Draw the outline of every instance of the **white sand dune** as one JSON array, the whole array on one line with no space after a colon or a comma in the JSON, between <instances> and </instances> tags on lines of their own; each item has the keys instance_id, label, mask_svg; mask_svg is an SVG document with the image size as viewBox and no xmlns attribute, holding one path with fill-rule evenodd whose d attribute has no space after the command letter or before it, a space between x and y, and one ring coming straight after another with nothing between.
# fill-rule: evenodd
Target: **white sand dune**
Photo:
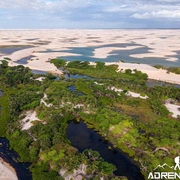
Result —
<instances>
[{"instance_id":1,"label":"white sand dune","mask_svg":"<svg viewBox=\"0 0 180 180\"><path fill-rule=\"evenodd\" d=\"M122 47L124 48L120 47L108 47L96 48L94 51L94 56L92 57L99 58L106 58L111 55L112 55L113 50L114 51L119 50L132 50L140 47L142 46L129 46L127 47ZM116 54L114 53L113 53L114 56Z\"/></svg>"},{"instance_id":2,"label":"white sand dune","mask_svg":"<svg viewBox=\"0 0 180 180\"><path fill-rule=\"evenodd\" d=\"M74 47L94 47L94 53L93 57L98 58L105 58L110 55L111 55L114 50L133 50L142 47L147 48L147 53L137 54L130 54L131 57L138 58L142 59L146 57L153 58L161 58L165 61L170 61L175 62L178 60L177 55L180 49L180 40L179 42L180 34L180 30L85 30L66 30L0 30L0 47L6 46L10 46L27 45L32 46L31 48L19 50L9 55L6 55L0 52L0 60L7 56L13 60L8 65L15 66L19 64L16 61L24 57L35 56L27 61L27 64L23 65L32 69L45 71L56 74L62 74L63 72L57 68L52 64L48 61L52 58L67 56L78 56L82 55L68 50ZM159 70L152 67L148 65L143 64L123 63L118 63L119 69L136 69L148 74L149 78L152 79L170 82L180 84L180 75L176 75L172 73L167 74L165 70Z\"/></svg>"},{"instance_id":3,"label":"white sand dune","mask_svg":"<svg viewBox=\"0 0 180 180\"><path fill-rule=\"evenodd\" d=\"M177 109L180 108L180 106L178 105L167 103L165 105L167 109L171 112L172 112L172 117L177 118L179 114L180 117L180 110Z\"/></svg>"},{"instance_id":4,"label":"white sand dune","mask_svg":"<svg viewBox=\"0 0 180 180\"><path fill-rule=\"evenodd\" d=\"M118 71L129 69L134 70L134 69L142 71L142 72L147 74L149 79L159 80L162 81L178 84L180 84L180 75L172 73L167 73L167 71L162 69L158 69L146 64L142 64L128 63L116 62L118 63L105 63L106 65L110 65L114 64L118 65Z\"/></svg>"},{"instance_id":5,"label":"white sand dune","mask_svg":"<svg viewBox=\"0 0 180 180\"><path fill-rule=\"evenodd\" d=\"M1 159L0 166L0 180L18 180L17 176L16 175L15 170L7 163L2 160Z\"/></svg>"}]
</instances>

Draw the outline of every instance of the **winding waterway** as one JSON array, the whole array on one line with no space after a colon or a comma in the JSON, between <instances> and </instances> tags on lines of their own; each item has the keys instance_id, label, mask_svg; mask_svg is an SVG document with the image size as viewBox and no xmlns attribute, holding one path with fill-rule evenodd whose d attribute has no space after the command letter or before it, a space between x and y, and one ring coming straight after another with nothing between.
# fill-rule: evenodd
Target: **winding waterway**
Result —
<instances>
[{"instance_id":1,"label":"winding waterway","mask_svg":"<svg viewBox=\"0 0 180 180\"><path fill-rule=\"evenodd\" d=\"M0 145L1 143L0 150L0 157L5 161L11 165L15 170L18 178L18 180L32 180L32 175L30 171L29 170L30 163L23 163L18 161L19 156L18 155L15 151L11 150L10 151L10 146L8 140L5 138L0 138Z\"/></svg>"},{"instance_id":2,"label":"winding waterway","mask_svg":"<svg viewBox=\"0 0 180 180\"><path fill-rule=\"evenodd\" d=\"M66 129L66 134L68 138L71 142L73 146L77 148L80 152L82 152L86 149L91 149L99 152L101 157L106 161L115 165L117 169L114 173L117 176L125 176L130 180L144 180L144 178L140 172L140 169L134 161L124 153L121 150L112 148L111 150L107 147L112 147L112 144L103 139L98 133L91 129L88 129L85 124L81 121L81 122L72 121L68 126L67 131Z\"/></svg>"},{"instance_id":3,"label":"winding waterway","mask_svg":"<svg viewBox=\"0 0 180 180\"><path fill-rule=\"evenodd\" d=\"M106 161L115 165L117 169L114 173L117 176L125 176L130 180L144 180L144 177L143 177L137 164L127 155L121 151L122 150L112 148L110 151L109 147L112 147L112 144L103 139L98 133L91 129L88 129L84 123L82 121L78 123L74 121L72 121L68 126L66 133L73 146L77 148L80 152L82 152L86 149L91 149L99 152L102 158ZM5 138L0 138L0 144L2 144L0 147L0 157L6 161L8 163L14 168L17 174L19 180L30 180L32 179L32 175L29 170L30 163L22 163L18 161L19 156L18 155L15 151L8 149L10 148L8 140ZM71 78L75 79L82 78L87 79L91 79L91 78L87 76L75 75L67 75L66 73L65 79ZM146 86L152 87L156 85L161 86L166 85L165 83L153 81L149 81ZM33 71L34 74L46 74L45 72L41 71ZM75 87L72 86L68 89L73 92L76 90ZM0 96L2 96L4 91L0 91ZM178 85L177 85L178 89L180 86ZM80 95L84 95L82 94L77 94ZM82 92L77 92L80 93Z\"/></svg>"}]
</instances>

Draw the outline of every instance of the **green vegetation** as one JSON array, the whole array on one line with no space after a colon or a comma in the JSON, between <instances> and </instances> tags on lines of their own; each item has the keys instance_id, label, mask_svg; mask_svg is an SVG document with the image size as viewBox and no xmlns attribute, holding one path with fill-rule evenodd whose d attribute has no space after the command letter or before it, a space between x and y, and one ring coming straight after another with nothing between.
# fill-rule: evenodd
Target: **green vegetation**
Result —
<instances>
[{"instance_id":1,"label":"green vegetation","mask_svg":"<svg viewBox=\"0 0 180 180\"><path fill-rule=\"evenodd\" d=\"M2 97L0 97L0 108L1 106L0 113L0 137L5 137L6 135L7 123L10 117L9 103L9 99L8 95L4 93ZM3 90L5 90L4 88Z\"/></svg>"},{"instance_id":2,"label":"green vegetation","mask_svg":"<svg viewBox=\"0 0 180 180\"><path fill-rule=\"evenodd\" d=\"M66 63L66 61L65 60L57 59L52 59L51 58L50 63L53 63L57 68L64 67Z\"/></svg>"},{"instance_id":3,"label":"green vegetation","mask_svg":"<svg viewBox=\"0 0 180 180\"><path fill-rule=\"evenodd\" d=\"M176 74L180 74L180 67L166 67L162 65L154 65L155 68L159 69L163 69L167 70L167 73L171 72Z\"/></svg>"},{"instance_id":4,"label":"green vegetation","mask_svg":"<svg viewBox=\"0 0 180 180\"><path fill-rule=\"evenodd\" d=\"M134 80L138 78L140 82L140 80L146 80L148 76L146 74L136 70L134 70L134 73L129 69L124 72L126 73L120 73L116 72L118 67L117 65L112 65L106 66L105 63L101 62L97 62L96 66L90 65L89 62L73 61L71 62L69 62L65 67L70 73L74 74L78 74L87 75L91 77L98 78L106 79L107 78L120 78L125 80L127 79Z\"/></svg>"},{"instance_id":5,"label":"green vegetation","mask_svg":"<svg viewBox=\"0 0 180 180\"><path fill-rule=\"evenodd\" d=\"M66 61L57 59L50 61L57 66L69 71L69 73L86 75L94 78L86 79L67 79L63 78L58 80L53 76L47 74L42 82L35 80L38 76L32 74L29 68L24 68L23 66L9 67L7 61L2 61L0 68L0 81L1 89L4 93L0 100L0 105L2 108L0 111L0 135L9 139L11 147L20 155L20 160L32 163L31 168L33 179L63 179L58 173L59 169L64 169L70 174L84 164L87 172L83 175L95 179L102 177L106 179L116 179L112 172L116 169L113 165L106 162L99 156L99 153L91 150L86 150L82 153L78 152L71 144L66 135L66 129L69 122L75 119L84 121L87 126L99 132L103 137L111 142L113 146L123 150L137 161L142 169L142 172L146 178L148 173L159 164L166 163L173 166L173 158L179 155L179 150L178 146L179 140L179 136L180 122L170 117L170 113L163 104L166 99L170 98L180 103L180 93L179 89L172 86L156 86L151 88L146 86L147 75L137 70L132 71L127 69L125 72L117 72L117 65L105 66L104 63L98 62L96 66L91 65L87 62L82 62L78 61L70 62L66 65ZM41 121L35 121L30 129L26 131L21 130L22 126L20 120L24 117L25 111L36 111L38 116ZM125 95L129 91L137 92L150 98L144 99L136 98ZM47 96L46 103L52 105L47 107L44 103L40 103L45 93ZM112 88L122 89L122 92L115 92ZM72 86L76 88L72 92L67 89Z\"/></svg>"}]
</instances>

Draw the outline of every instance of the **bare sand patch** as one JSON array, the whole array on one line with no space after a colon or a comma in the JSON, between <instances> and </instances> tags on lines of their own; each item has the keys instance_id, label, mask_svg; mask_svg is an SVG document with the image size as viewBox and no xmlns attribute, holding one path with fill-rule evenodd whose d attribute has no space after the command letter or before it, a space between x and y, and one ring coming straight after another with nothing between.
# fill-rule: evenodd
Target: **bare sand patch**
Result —
<instances>
[{"instance_id":1,"label":"bare sand patch","mask_svg":"<svg viewBox=\"0 0 180 180\"><path fill-rule=\"evenodd\" d=\"M11 167L13 166L11 166L2 159L0 157L0 180L18 180L15 170Z\"/></svg>"},{"instance_id":2,"label":"bare sand patch","mask_svg":"<svg viewBox=\"0 0 180 180\"><path fill-rule=\"evenodd\" d=\"M27 130L31 128L33 126L32 122L35 121L40 121L40 120L37 116L37 115L35 111L27 111L25 115L27 116L21 120L22 130Z\"/></svg>"},{"instance_id":3,"label":"bare sand patch","mask_svg":"<svg viewBox=\"0 0 180 180\"><path fill-rule=\"evenodd\" d=\"M75 180L80 180L84 179L84 176L86 176L86 165L82 164L81 164L78 169L74 169L72 173L68 173L67 170L63 169L61 169L59 170L59 174L66 180L72 180L70 179Z\"/></svg>"},{"instance_id":4,"label":"bare sand patch","mask_svg":"<svg viewBox=\"0 0 180 180\"><path fill-rule=\"evenodd\" d=\"M47 94L44 93L44 97L40 100L40 104L44 104L46 107L50 107L54 105L50 103L49 104L47 103L46 102L47 99L48 101Z\"/></svg>"},{"instance_id":5,"label":"bare sand patch","mask_svg":"<svg viewBox=\"0 0 180 180\"><path fill-rule=\"evenodd\" d=\"M129 91L128 90L125 94L128 96L132 96L133 97L138 98L138 97L142 99L146 99L149 97L145 95L146 96L143 96L138 93L133 92ZM115 87L110 87L108 88L116 92L120 93L124 91L123 90ZM119 95L120 95L121 94L119 94Z\"/></svg>"},{"instance_id":6,"label":"bare sand patch","mask_svg":"<svg viewBox=\"0 0 180 180\"><path fill-rule=\"evenodd\" d=\"M137 58L165 58L165 60L174 62L178 61L178 58L176 57L166 57L169 56L174 56L178 54L176 53L166 53L166 55L165 57L163 53L157 53L153 52L153 53L138 54L131 54L130 57Z\"/></svg>"},{"instance_id":7,"label":"bare sand patch","mask_svg":"<svg viewBox=\"0 0 180 180\"><path fill-rule=\"evenodd\" d=\"M105 58L109 55L115 50L132 50L139 47L147 47L148 51L147 53L137 54L133 54L129 55L132 57L141 59L146 57L151 58L155 57L164 58L165 61L170 61L175 62L178 60L177 56L177 52L180 51L180 40L179 42L180 34L180 30L86 30L88 29L80 30L62 30L0 30L0 46L7 45L30 45L35 47L30 48L17 51L8 56L13 60L8 65L15 66L19 64L16 61L22 58L32 56L36 57L29 59L27 64L23 65L32 69L45 71L50 72L56 74L62 74L63 72L55 67L54 65L49 62L49 59L64 56L79 56L80 54L66 52L64 51L75 47L95 47L94 56L92 57L99 58ZM124 63L119 65L118 63L119 69L127 69L127 68L140 70L145 73L147 73L150 79L165 81L180 84L180 76L172 73L167 74L165 70L158 70L148 65L136 65L132 63ZM115 44L121 44L126 47L114 47ZM48 49L53 51L62 50L62 52L47 52ZM1 60L4 56L0 55ZM108 41L108 45L111 47L106 47Z\"/></svg>"},{"instance_id":8,"label":"bare sand patch","mask_svg":"<svg viewBox=\"0 0 180 180\"><path fill-rule=\"evenodd\" d=\"M165 105L167 109L171 112L172 112L172 117L177 118L178 118L178 114L180 117L180 109L179 111L180 106L178 105L173 104L169 103L166 103Z\"/></svg>"},{"instance_id":9,"label":"bare sand patch","mask_svg":"<svg viewBox=\"0 0 180 180\"><path fill-rule=\"evenodd\" d=\"M134 54L130 56L139 58L148 57L160 57L164 58L168 60L175 61L177 58L171 59L177 53L174 51L179 51L180 43L179 39L180 35L180 30L85 30L87 29L81 30L60 30L1 30L0 35L1 45L33 45L37 46L37 50L46 49L55 49L64 50L73 47L100 46L110 44L127 44L127 49L135 48L129 44L134 44L134 46L139 46L137 45L143 46L149 48L149 52L142 55ZM98 49L95 57L106 57L100 53ZM103 50L107 55L111 51L107 48ZM163 36L167 38L160 38ZM88 41L92 39L95 41ZM166 57L171 55L172 57Z\"/></svg>"},{"instance_id":10,"label":"bare sand patch","mask_svg":"<svg viewBox=\"0 0 180 180\"><path fill-rule=\"evenodd\" d=\"M45 78L46 77L40 77L38 78L34 79L41 82L45 79Z\"/></svg>"},{"instance_id":11,"label":"bare sand patch","mask_svg":"<svg viewBox=\"0 0 180 180\"><path fill-rule=\"evenodd\" d=\"M110 47L96 48L94 51L94 56L92 57L99 58L106 58L111 55L113 55L109 53L111 53L116 50L132 50L143 46L128 46L126 47ZM115 54L115 53L113 54L114 56Z\"/></svg>"},{"instance_id":12,"label":"bare sand patch","mask_svg":"<svg viewBox=\"0 0 180 180\"><path fill-rule=\"evenodd\" d=\"M128 63L116 62L118 63L105 63L106 65L110 65L114 64L118 65L118 71L125 70L125 69L129 69L134 70L134 69L142 71L142 72L147 74L149 79L159 80L162 81L178 84L180 84L180 75L172 73L167 73L167 70L159 69L157 69L151 66L146 64L142 64Z\"/></svg>"}]
</instances>

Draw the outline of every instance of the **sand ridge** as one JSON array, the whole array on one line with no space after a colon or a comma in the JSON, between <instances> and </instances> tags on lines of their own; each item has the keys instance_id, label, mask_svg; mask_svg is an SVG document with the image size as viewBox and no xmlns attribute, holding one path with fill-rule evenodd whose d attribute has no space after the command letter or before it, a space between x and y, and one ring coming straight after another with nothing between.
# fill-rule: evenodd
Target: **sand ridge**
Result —
<instances>
[{"instance_id":1,"label":"sand ridge","mask_svg":"<svg viewBox=\"0 0 180 180\"><path fill-rule=\"evenodd\" d=\"M128 46L121 49L135 49L139 46L149 47L148 53L140 54L131 54L131 56L136 58L151 57L162 57L170 61L177 61L177 57L173 57L178 53L175 51L180 51L179 46L180 48L180 40L179 42L180 34L180 30L84 30L69 30L63 29L59 30L0 30L0 39L1 43L0 46L7 45L28 45L35 46L42 50L43 49L56 49L63 50L68 49L71 47L83 47L100 46L110 44L114 44L123 43ZM105 47L101 48L102 52L109 50ZM59 56L63 56L63 52L59 52ZM101 50L99 49L95 50L95 52ZM127 44L129 44L134 45L133 47ZM75 53L71 53L68 55L72 55Z\"/></svg>"},{"instance_id":2,"label":"sand ridge","mask_svg":"<svg viewBox=\"0 0 180 180\"><path fill-rule=\"evenodd\" d=\"M112 63L105 63L106 65L110 65L114 64L118 66L118 71L129 69L133 70L137 69L135 70L140 70L142 72L147 74L149 79L159 80L162 81L176 84L180 84L180 75L172 73L167 73L167 71L168 70L158 69L146 64L127 63L120 62L114 63L114 62Z\"/></svg>"},{"instance_id":3,"label":"sand ridge","mask_svg":"<svg viewBox=\"0 0 180 180\"><path fill-rule=\"evenodd\" d=\"M134 50L140 47L143 47L148 49L147 53L137 54L131 54L130 57L139 58L149 57L156 58L164 58L165 61L171 61L175 62L178 61L178 52L180 52L180 30L85 30L87 29L80 30L76 29L70 30L62 29L60 30L0 30L0 59L3 59L4 57L8 57L12 59L9 64L10 66L14 66L18 65L17 60L27 57L31 57L26 61L28 62L24 66L28 67L32 69L46 71L52 73L61 75L63 72L50 63L50 59L63 56L80 56L81 54L76 53L73 51L69 51L73 48L82 47L92 47L93 45L94 50L92 56L96 58L104 58L115 53L113 51L124 50ZM118 63L114 62L114 64L118 64L119 69L136 69L148 74L149 78L152 79L165 81L180 84L180 75L176 75L172 73L168 73L164 70L159 70L152 67L148 65L142 64L138 65L133 63ZM8 46L19 46L21 45L28 45L33 47L25 49L19 50L13 53L9 54L5 54L1 52L1 47ZM116 46L120 44L123 46ZM111 45L110 47L107 45Z\"/></svg>"}]
</instances>

